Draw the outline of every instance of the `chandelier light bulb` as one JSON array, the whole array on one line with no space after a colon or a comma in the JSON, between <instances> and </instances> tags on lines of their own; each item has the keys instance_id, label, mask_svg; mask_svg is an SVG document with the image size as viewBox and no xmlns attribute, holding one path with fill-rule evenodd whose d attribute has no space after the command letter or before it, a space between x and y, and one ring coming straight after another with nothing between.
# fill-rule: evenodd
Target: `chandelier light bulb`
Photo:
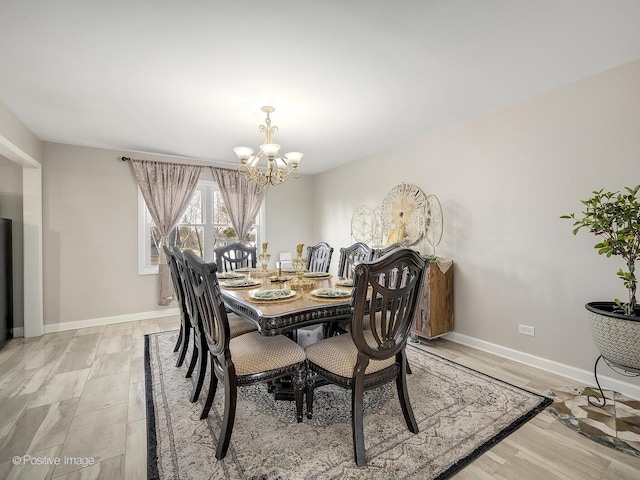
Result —
<instances>
[{"instance_id":1,"label":"chandelier light bulb","mask_svg":"<svg viewBox=\"0 0 640 480\"><path fill-rule=\"evenodd\" d=\"M264 144L260 146L260 150L269 158L276 157L281 147L281 146L277 144L270 143L268 144Z\"/></svg>"},{"instance_id":2,"label":"chandelier light bulb","mask_svg":"<svg viewBox=\"0 0 640 480\"><path fill-rule=\"evenodd\" d=\"M254 150L248 147L237 147L233 148L233 150L236 155L237 155L238 159L244 163L250 158L254 151Z\"/></svg>"},{"instance_id":3,"label":"chandelier light bulb","mask_svg":"<svg viewBox=\"0 0 640 480\"><path fill-rule=\"evenodd\" d=\"M293 168L297 168L298 165L300 161L303 156L303 154L299 152L290 152L285 154L285 157L287 161L291 164Z\"/></svg>"}]
</instances>

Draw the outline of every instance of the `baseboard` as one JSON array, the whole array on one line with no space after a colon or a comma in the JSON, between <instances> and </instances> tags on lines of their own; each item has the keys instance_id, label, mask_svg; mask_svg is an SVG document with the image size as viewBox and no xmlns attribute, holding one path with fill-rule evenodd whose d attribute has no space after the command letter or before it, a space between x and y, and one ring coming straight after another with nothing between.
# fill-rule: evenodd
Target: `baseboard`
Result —
<instances>
[{"instance_id":1,"label":"baseboard","mask_svg":"<svg viewBox=\"0 0 640 480\"><path fill-rule=\"evenodd\" d=\"M76 329L129 322L141 320L165 317L179 315L178 307L164 310L144 312L107 317L55 324L43 325L44 333L49 333Z\"/></svg>"},{"instance_id":2,"label":"baseboard","mask_svg":"<svg viewBox=\"0 0 640 480\"><path fill-rule=\"evenodd\" d=\"M555 374L563 376L580 382L586 385L595 386L595 382L593 371L584 370L540 357L529 354L454 332L442 336L447 340L474 348ZM603 389L610 389L628 396L635 399L640 399L640 386L623 381L619 379L603 375L599 373L598 378Z\"/></svg>"},{"instance_id":3,"label":"baseboard","mask_svg":"<svg viewBox=\"0 0 640 480\"><path fill-rule=\"evenodd\" d=\"M12 338L24 337L24 327L14 327L16 328L12 328L11 331Z\"/></svg>"}]
</instances>

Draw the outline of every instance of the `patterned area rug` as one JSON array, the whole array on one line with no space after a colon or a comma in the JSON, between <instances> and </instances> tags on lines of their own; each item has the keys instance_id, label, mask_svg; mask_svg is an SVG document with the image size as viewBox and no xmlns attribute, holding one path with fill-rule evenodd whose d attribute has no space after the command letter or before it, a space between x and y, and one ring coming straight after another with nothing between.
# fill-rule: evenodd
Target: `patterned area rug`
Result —
<instances>
[{"instance_id":1,"label":"patterned area rug","mask_svg":"<svg viewBox=\"0 0 640 480\"><path fill-rule=\"evenodd\" d=\"M154 479L277 479L281 480L346 478L353 479L445 479L461 469L545 408L552 401L409 345L408 354L413 374L408 376L410 397L420 432L414 435L407 428L400 407L394 383L386 388L367 391L364 422L367 466L359 469L354 462L350 418L350 392L333 386L323 386L316 390L313 419L297 423L293 402L274 400L264 385L239 387L236 419L228 454L222 461L215 460L215 450L221 422L224 393L219 390L209 417L200 421L199 416L206 394L206 386L198 402L191 404L188 400L192 382L184 377L187 365L176 369L173 348L177 338L177 331L146 335L145 366L147 396L148 476Z\"/></svg>"},{"instance_id":2,"label":"patterned area rug","mask_svg":"<svg viewBox=\"0 0 640 480\"><path fill-rule=\"evenodd\" d=\"M607 401L606 405L602 408L594 406L588 403L587 396L594 395L600 399L600 394L598 390L590 387L577 388L563 387L557 387L545 393L553 398L553 403L548 410L563 424L597 442L640 458L640 400L635 400L610 390L604 390Z\"/></svg>"}]
</instances>

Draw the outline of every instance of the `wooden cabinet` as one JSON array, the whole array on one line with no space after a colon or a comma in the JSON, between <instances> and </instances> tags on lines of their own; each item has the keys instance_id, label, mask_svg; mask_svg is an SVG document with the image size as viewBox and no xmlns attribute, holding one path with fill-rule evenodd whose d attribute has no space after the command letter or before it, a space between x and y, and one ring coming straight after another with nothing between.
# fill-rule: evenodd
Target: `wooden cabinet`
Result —
<instances>
[{"instance_id":1,"label":"wooden cabinet","mask_svg":"<svg viewBox=\"0 0 640 480\"><path fill-rule=\"evenodd\" d=\"M412 329L412 334L423 338L432 339L454 330L453 303L453 262L446 261L439 264L433 263L429 265L422 289L420 301Z\"/></svg>"}]
</instances>

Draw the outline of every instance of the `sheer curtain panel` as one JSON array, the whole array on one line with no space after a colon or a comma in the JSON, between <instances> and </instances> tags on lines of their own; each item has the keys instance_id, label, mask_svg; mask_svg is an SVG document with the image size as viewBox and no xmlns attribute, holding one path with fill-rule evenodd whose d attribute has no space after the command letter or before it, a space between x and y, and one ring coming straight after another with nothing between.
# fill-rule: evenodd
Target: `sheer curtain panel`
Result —
<instances>
[{"instance_id":1,"label":"sheer curtain panel","mask_svg":"<svg viewBox=\"0 0 640 480\"><path fill-rule=\"evenodd\" d=\"M262 203L266 192L266 187L248 180L238 172L234 170L211 167L213 177L219 188L228 211L231 222L238 236L239 241L243 241L249 232Z\"/></svg>"},{"instance_id":2,"label":"sheer curtain panel","mask_svg":"<svg viewBox=\"0 0 640 480\"><path fill-rule=\"evenodd\" d=\"M147 207L160 235L160 242L157 246L159 254L159 277L158 304L164 306L170 303L173 293L173 288L167 261L163 252L163 246L169 244L169 234L175 227L183 215L198 184L203 166L170 163L131 159L132 167Z\"/></svg>"}]
</instances>

